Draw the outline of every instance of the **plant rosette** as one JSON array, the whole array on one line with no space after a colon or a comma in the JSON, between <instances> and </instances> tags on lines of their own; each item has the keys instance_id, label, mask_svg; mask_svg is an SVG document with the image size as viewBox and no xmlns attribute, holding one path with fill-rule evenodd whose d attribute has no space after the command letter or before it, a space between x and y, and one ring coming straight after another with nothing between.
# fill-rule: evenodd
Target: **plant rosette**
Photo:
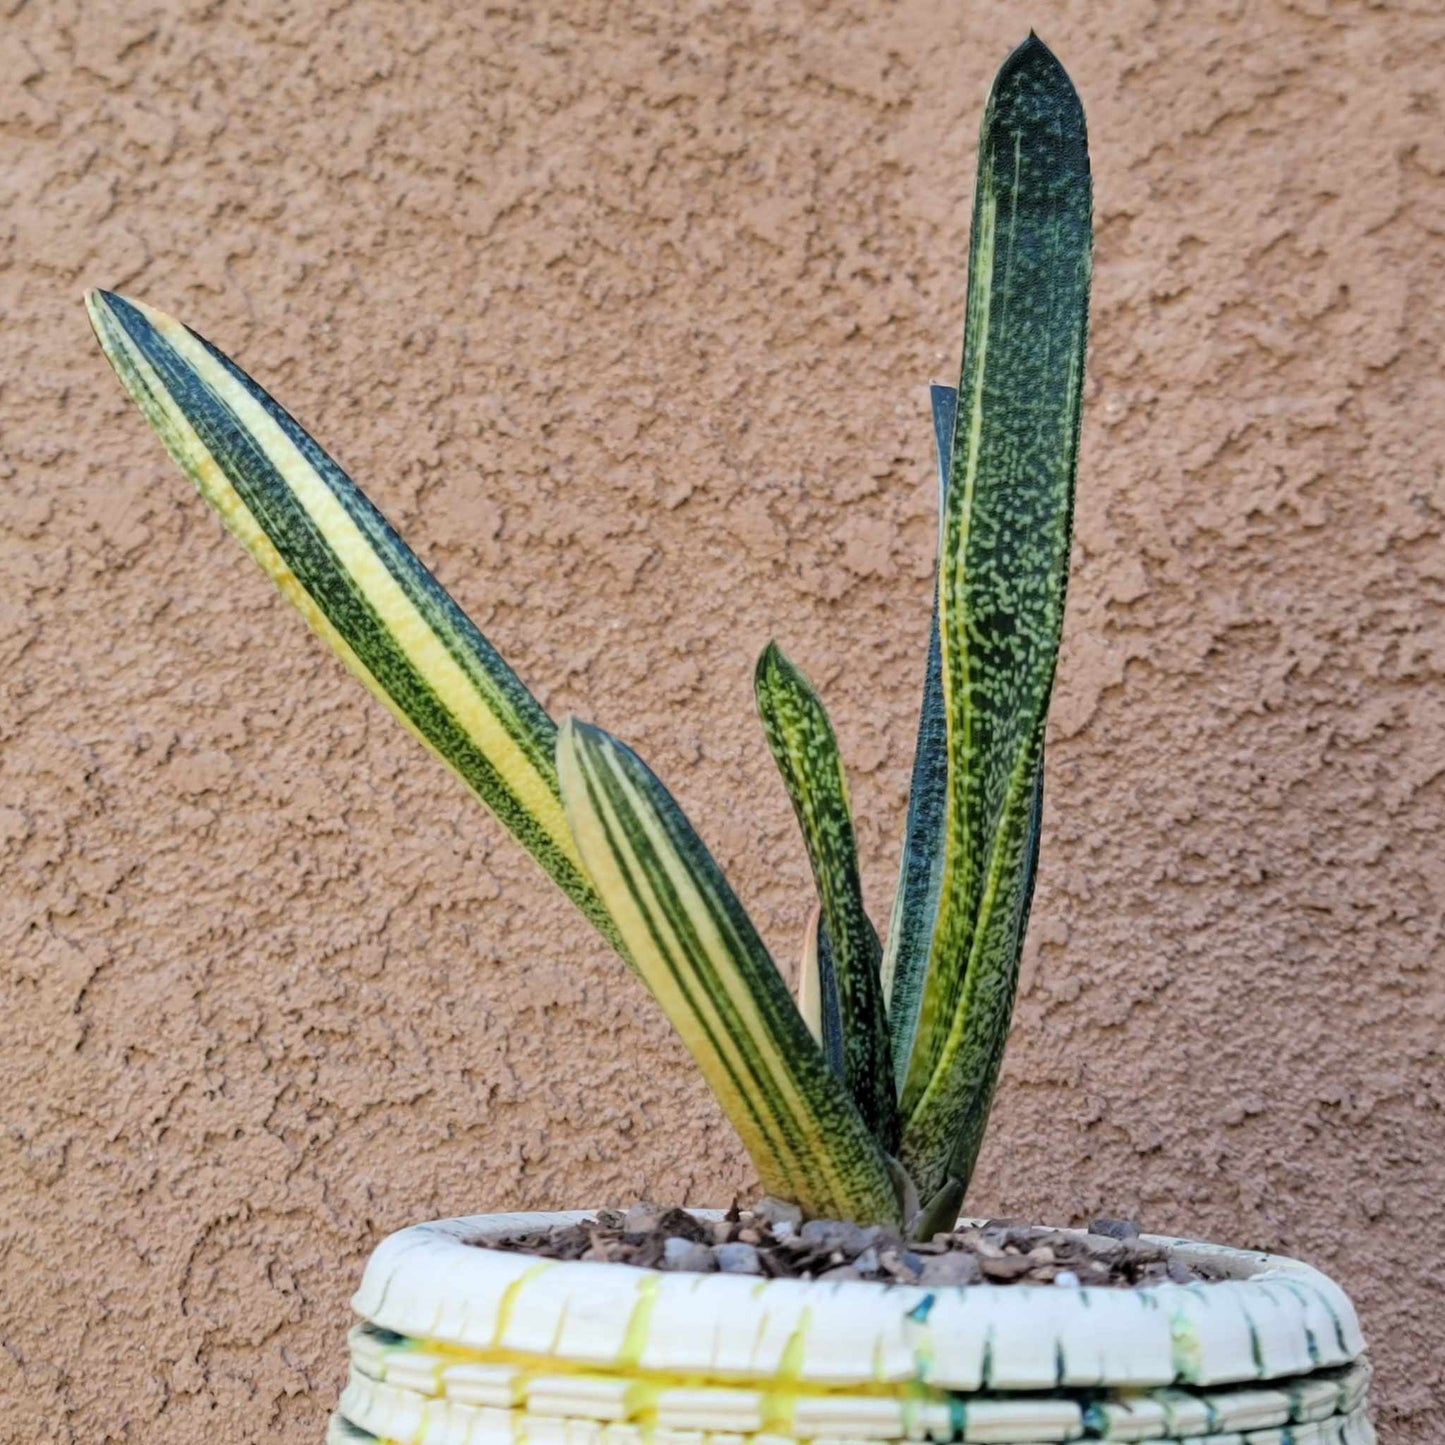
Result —
<instances>
[{"instance_id":1,"label":"plant rosette","mask_svg":"<svg viewBox=\"0 0 1445 1445\"><path fill-rule=\"evenodd\" d=\"M1373 1445L1366 1407L1369 1368L1355 1311L1337 1283L1294 1258L1145 1236L1184 1264L1207 1267L1210 1283L1091 1286L980 1284L942 1287L665 1271L591 1260L555 1260L490 1246L506 1238L585 1220L584 1213L482 1215L417 1225L392 1234L372 1255L352 1305L363 1321L350 1332L350 1375L333 1420L330 1441L402 1445L741 1445L788 1441L1062 1442L1195 1440L1196 1445Z\"/></svg>"},{"instance_id":2,"label":"plant rosette","mask_svg":"<svg viewBox=\"0 0 1445 1445\"><path fill-rule=\"evenodd\" d=\"M1071 546L1092 259L1092 185L1083 105L1058 59L1032 35L1000 67L983 114L970 240L964 347L958 385L930 387L940 512L936 582L897 892L883 935L866 910L852 805L838 739L820 694L772 642L757 662L754 701L807 851L816 899L790 990L760 931L675 796L630 747L594 724L551 714L346 472L275 398L219 349L166 313L105 291L87 296L91 325L123 385L207 502L331 649L529 853L651 991L713 1089L768 1194L810 1220L839 1220L929 1242L958 1218L978 1155L1008 1036L1043 832L1046 724L1061 642ZM655 1271L633 1263L547 1260L495 1247L506 1234L580 1216L487 1216L415 1226L382 1243L365 1274L335 1438L420 1445L743 1445L747 1441L1203 1441L1218 1445L1366 1445L1366 1367L1355 1313L1336 1284L1294 1260L1171 1241L1181 1279L1130 1287L870 1283ZM1185 1284L1188 1260L1207 1258L1217 1279Z\"/></svg>"}]
</instances>

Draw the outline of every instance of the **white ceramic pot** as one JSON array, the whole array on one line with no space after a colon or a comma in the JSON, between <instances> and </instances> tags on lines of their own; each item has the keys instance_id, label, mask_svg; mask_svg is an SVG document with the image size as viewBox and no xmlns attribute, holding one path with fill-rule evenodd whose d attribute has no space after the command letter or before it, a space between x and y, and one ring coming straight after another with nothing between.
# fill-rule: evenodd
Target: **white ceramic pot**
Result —
<instances>
[{"instance_id":1,"label":"white ceramic pot","mask_svg":"<svg viewBox=\"0 0 1445 1445\"><path fill-rule=\"evenodd\" d=\"M330 1432L332 1443L377 1440L402 1445L784 1445L790 1441L1052 1442L1095 1439L1228 1445L1373 1445L1365 1406L1369 1369L1355 1312L1343 1291L1321 1272L1292 1259L1177 1240L1158 1240L1184 1261L1205 1261L1228 1277L1218 1282L1132 1288L980 1285L933 1288L661 1272L608 1263L550 1261L485 1247L490 1240L586 1219L585 1213L478 1216L419 1225L390 1236L373 1254L353 1304L364 1322L350 1333L351 1372Z\"/></svg>"}]
</instances>

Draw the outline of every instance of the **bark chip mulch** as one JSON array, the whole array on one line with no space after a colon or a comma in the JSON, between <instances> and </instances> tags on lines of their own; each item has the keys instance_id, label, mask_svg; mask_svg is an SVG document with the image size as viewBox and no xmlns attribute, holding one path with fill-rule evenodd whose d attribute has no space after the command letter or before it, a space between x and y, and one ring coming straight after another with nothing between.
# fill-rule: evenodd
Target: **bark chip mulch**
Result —
<instances>
[{"instance_id":1,"label":"bark chip mulch","mask_svg":"<svg viewBox=\"0 0 1445 1445\"><path fill-rule=\"evenodd\" d=\"M1136 1223L1117 1219L1096 1219L1086 1233L1068 1233L1001 1219L937 1236L927 1242L908 1242L883 1228L826 1220L803 1221L796 1208L766 1200L754 1210L733 1209L718 1222L702 1221L684 1209L638 1204L625 1211L603 1210L582 1222L485 1242L489 1247L559 1260L586 1260L684 1272L717 1272L775 1278L873 1281L925 1286L976 1284L1051 1284L1060 1287L1209 1283L1224 1277L1223 1272L1189 1264L1141 1238Z\"/></svg>"}]
</instances>

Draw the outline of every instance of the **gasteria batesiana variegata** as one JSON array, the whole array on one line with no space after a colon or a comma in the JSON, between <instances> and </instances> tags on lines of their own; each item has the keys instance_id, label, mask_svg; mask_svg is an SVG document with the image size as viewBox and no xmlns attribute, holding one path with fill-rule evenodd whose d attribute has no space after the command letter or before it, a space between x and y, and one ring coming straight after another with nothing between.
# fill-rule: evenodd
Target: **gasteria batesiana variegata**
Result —
<instances>
[{"instance_id":1,"label":"gasteria batesiana variegata","mask_svg":"<svg viewBox=\"0 0 1445 1445\"><path fill-rule=\"evenodd\" d=\"M1032 35L998 71L983 119L970 244L964 354L959 386L931 388L942 512L936 594L898 887L885 945L865 912L848 784L824 704L800 671L770 642L756 667L756 706L799 822L818 893L794 1001L748 914L674 798L632 750L599 728L568 717L559 726L357 486L289 414L232 361L184 325L141 303L97 291L86 301L103 352L165 445L229 528L345 663L486 805L647 984L701 1067L754 1161L764 1189L818 1216L902 1225L922 1234L953 1220L975 1164L1008 1030L1038 857L1045 726L1064 614L1086 336L1091 248L1091 192L1084 115L1069 79L1050 51Z\"/></svg>"}]
</instances>

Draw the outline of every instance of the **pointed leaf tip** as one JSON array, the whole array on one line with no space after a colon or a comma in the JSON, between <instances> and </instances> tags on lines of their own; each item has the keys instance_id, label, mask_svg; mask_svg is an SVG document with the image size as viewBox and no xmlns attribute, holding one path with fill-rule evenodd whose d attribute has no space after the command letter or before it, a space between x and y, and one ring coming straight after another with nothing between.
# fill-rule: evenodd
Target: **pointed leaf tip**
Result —
<instances>
[{"instance_id":1,"label":"pointed leaf tip","mask_svg":"<svg viewBox=\"0 0 1445 1445\"><path fill-rule=\"evenodd\" d=\"M284 595L347 665L483 802L625 957L619 934L582 871L557 790L554 725L537 700L351 479L285 409L229 359L172 316L98 288L85 299L99 345L124 387L181 468Z\"/></svg>"},{"instance_id":2,"label":"pointed leaf tip","mask_svg":"<svg viewBox=\"0 0 1445 1445\"><path fill-rule=\"evenodd\" d=\"M1008 86L1030 79L1051 89L1056 89L1072 95L1076 91L1067 72L1055 53L1032 29L1028 36L1010 53L1001 66L994 82L994 90L996 94Z\"/></svg>"},{"instance_id":3,"label":"pointed leaf tip","mask_svg":"<svg viewBox=\"0 0 1445 1445\"><path fill-rule=\"evenodd\" d=\"M1017 66L1027 61L1042 65L1051 62L1055 65L1060 64L1051 49L1038 35L1036 31L1031 28L1026 38L1017 45L1004 62L1004 67Z\"/></svg>"},{"instance_id":4,"label":"pointed leaf tip","mask_svg":"<svg viewBox=\"0 0 1445 1445\"><path fill-rule=\"evenodd\" d=\"M102 288L89 288L84 295L85 305L93 320L98 313L114 311L117 305L128 306L139 308L138 304L118 294Z\"/></svg>"},{"instance_id":5,"label":"pointed leaf tip","mask_svg":"<svg viewBox=\"0 0 1445 1445\"><path fill-rule=\"evenodd\" d=\"M98 288L90 288L85 291L83 298L87 316L93 329L99 334L112 299L112 293Z\"/></svg>"}]
</instances>

